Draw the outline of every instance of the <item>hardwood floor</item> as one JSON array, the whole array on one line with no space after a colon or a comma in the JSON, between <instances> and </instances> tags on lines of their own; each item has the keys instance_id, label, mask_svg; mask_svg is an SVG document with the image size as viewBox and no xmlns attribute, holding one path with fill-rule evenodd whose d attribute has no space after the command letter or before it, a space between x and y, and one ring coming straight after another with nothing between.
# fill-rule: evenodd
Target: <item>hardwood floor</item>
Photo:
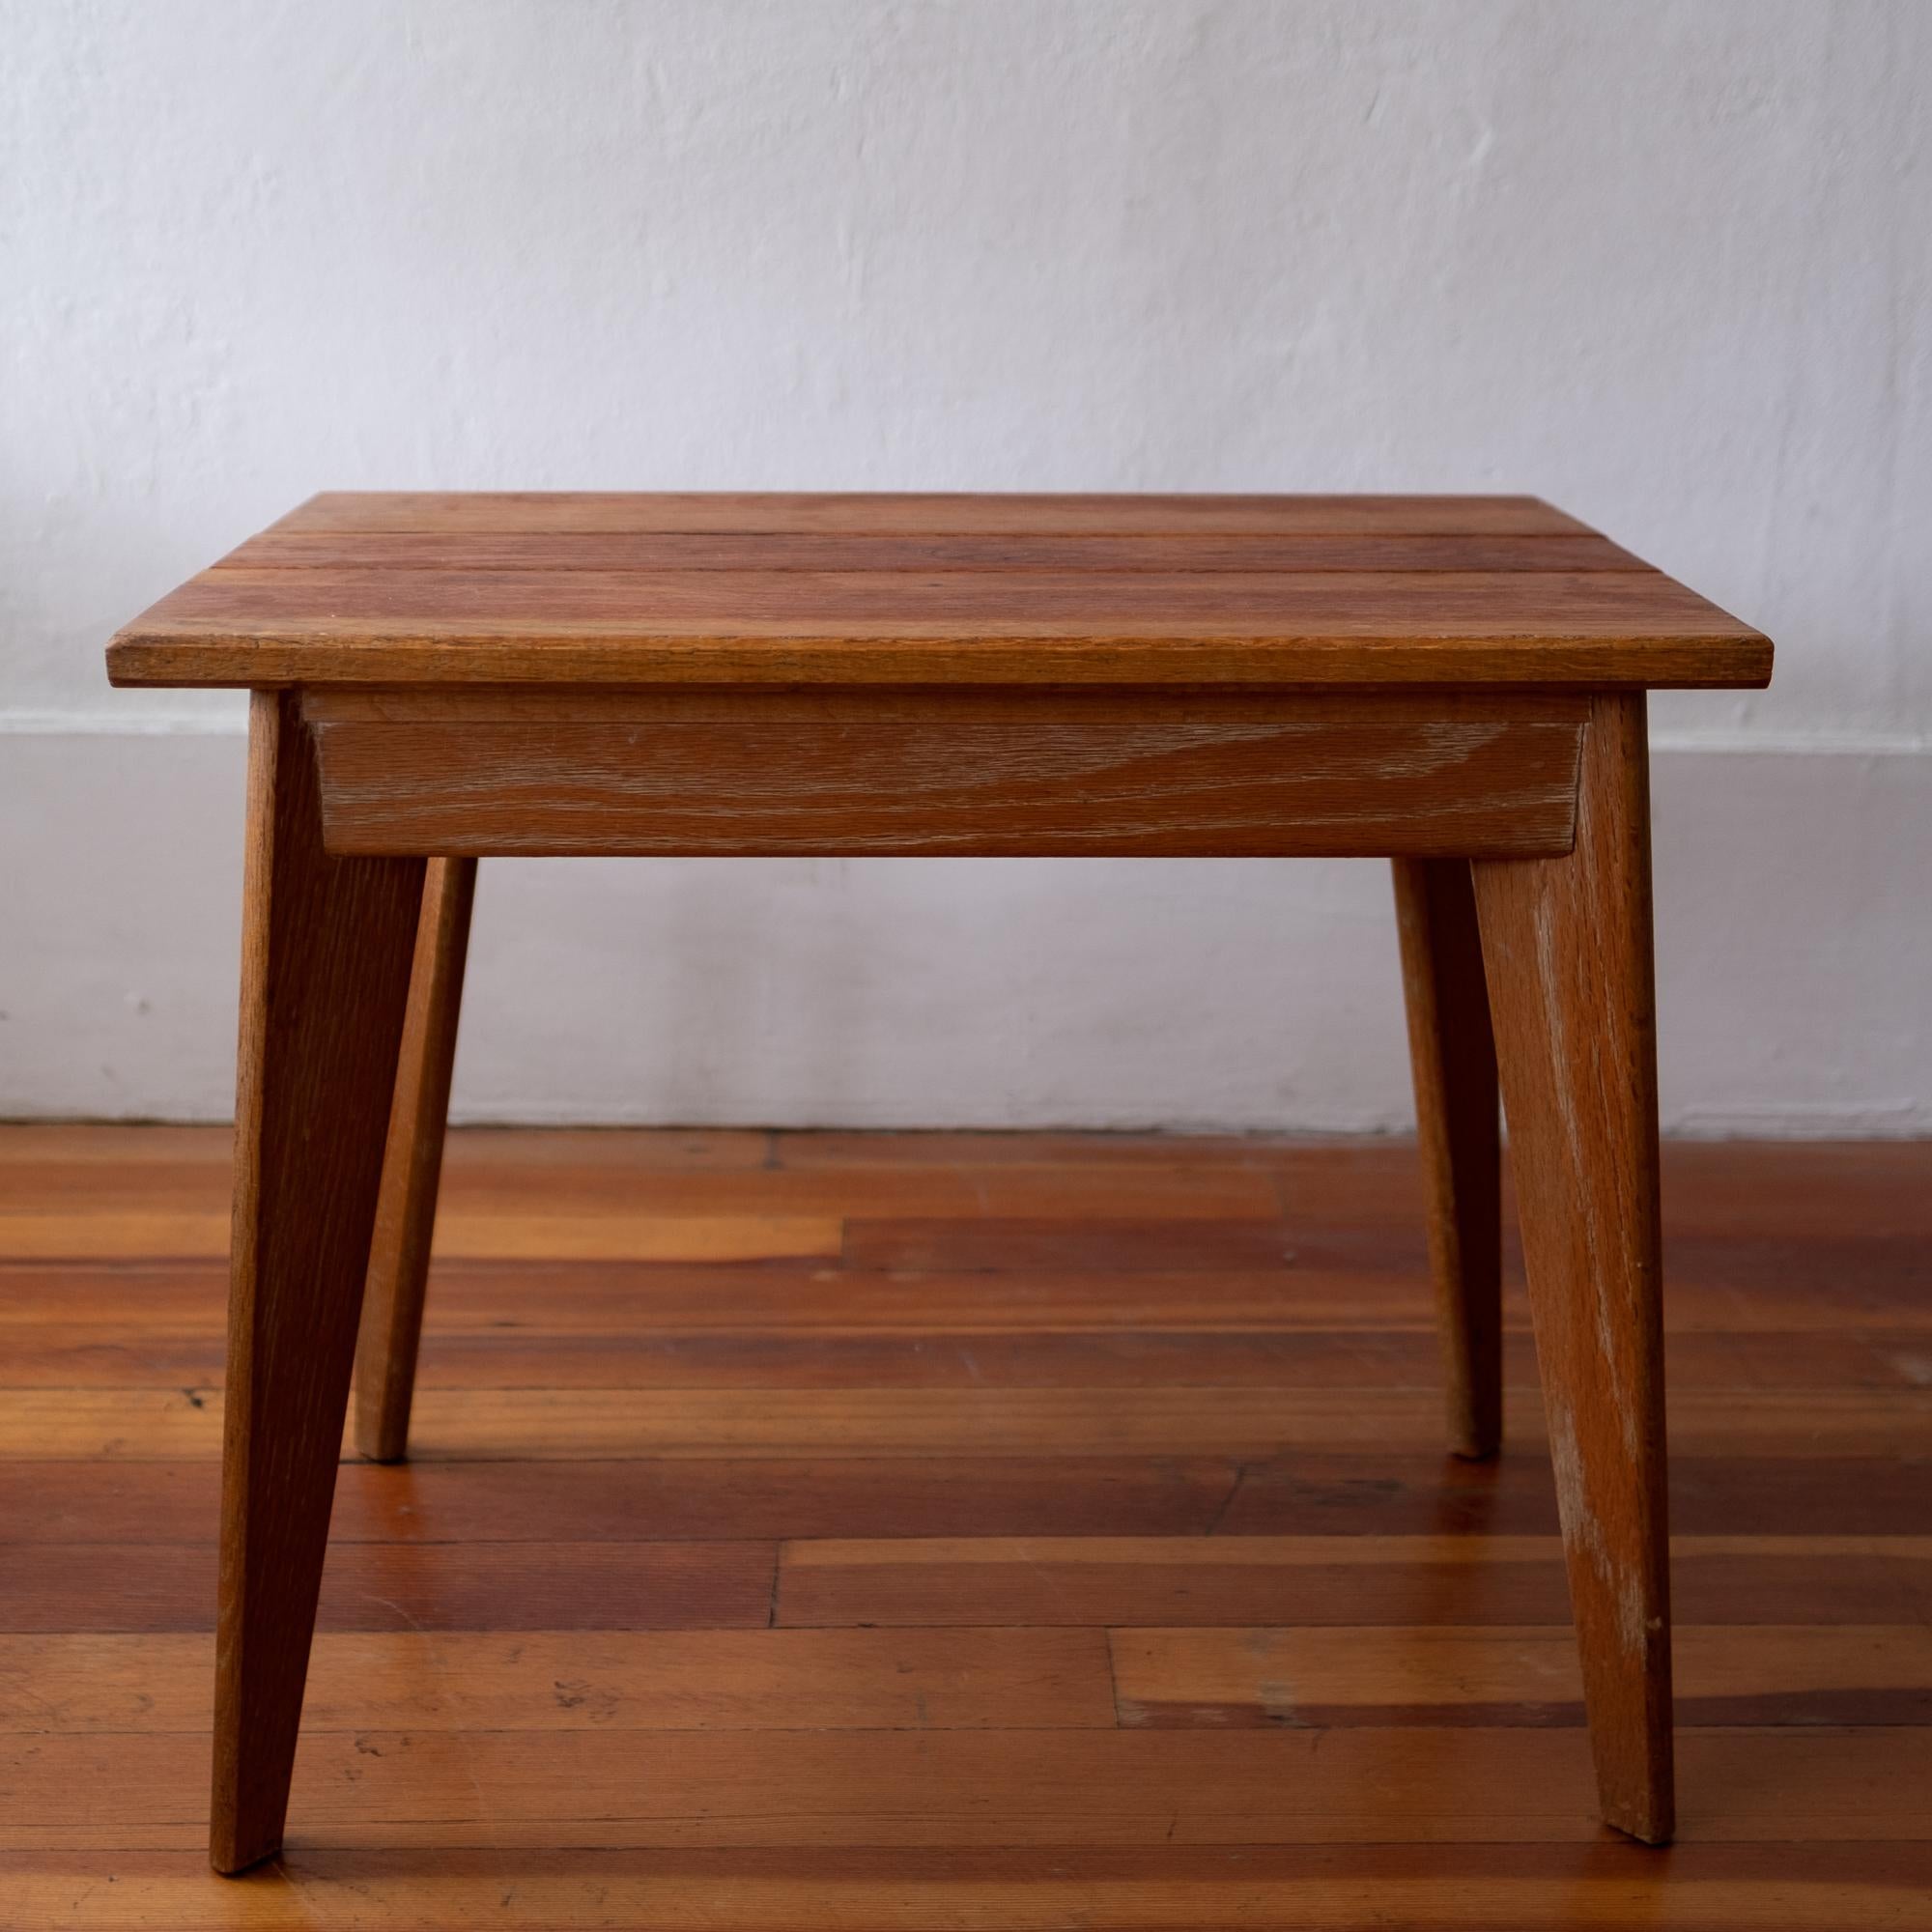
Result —
<instances>
[{"instance_id":1,"label":"hardwood floor","mask_svg":"<svg viewBox=\"0 0 1932 1932\"><path fill-rule=\"evenodd\" d=\"M191 1129L13 1127L0 1144L0 1928L1250 1926L1849 1928L1932 1924L1932 1149L1919 1145L1667 1147L1664 1189L1680 1763L1679 1843L1646 1851L1597 1827L1553 1495L1514 1251L1506 1298L1505 1454L1487 1465L1446 1454L1417 1159L1407 1146L1072 1136L475 1132L451 1139L409 1464L343 1466L284 1861L238 1882L206 1871L228 1137Z\"/></svg>"}]
</instances>

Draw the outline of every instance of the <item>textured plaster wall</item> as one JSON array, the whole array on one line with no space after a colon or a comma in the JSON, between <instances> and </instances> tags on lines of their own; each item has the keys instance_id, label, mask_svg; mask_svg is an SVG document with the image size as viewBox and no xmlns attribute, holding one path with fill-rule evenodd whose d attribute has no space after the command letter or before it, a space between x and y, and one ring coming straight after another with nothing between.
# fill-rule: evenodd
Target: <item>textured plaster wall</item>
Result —
<instances>
[{"instance_id":1,"label":"textured plaster wall","mask_svg":"<svg viewBox=\"0 0 1932 1932\"><path fill-rule=\"evenodd\" d=\"M0 1112L225 1112L231 1077L239 702L106 690L99 646L118 622L314 488L369 486L1526 489L1548 495L1771 631L1781 649L1771 692L1656 702L1666 1107L1680 1125L1811 1131L1932 1129L1925 977L1932 712L1932 8L1905 0L1211 4L1198 0L897 5L293 0L0 0ZM1393 1125L1406 1114L1385 882L1372 867L504 867L484 880L459 1106L527 1117Z\"/></svg>"}]
</instances>

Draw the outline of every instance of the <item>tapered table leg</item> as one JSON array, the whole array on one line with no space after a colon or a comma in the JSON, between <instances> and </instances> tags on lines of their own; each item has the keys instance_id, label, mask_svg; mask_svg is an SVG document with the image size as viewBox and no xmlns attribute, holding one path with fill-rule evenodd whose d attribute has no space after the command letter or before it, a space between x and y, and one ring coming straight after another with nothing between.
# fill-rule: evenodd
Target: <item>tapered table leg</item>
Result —
<instances>
[{"instance_id":1,"label":"tapered table leg","mask_svg":"<svg viewBox=\"0 0 1932 1932\"><path fill-rule=\"evenodd\" d=\"M1463 861L1396 859L1393 869L1431 1257L1445 1374L1450 1445L1460 1457L1493 1456L1501 1439L1500 1137L1495 1056L1469 865Z\"/></svg>"},{"instance_id":2,"label":"tapered table leg","mask_svg":"<svg viewBox=\"0 0 1932 1932\"><path fill-rule=\"evenodd\" d=\"M1575 851L1563 858L1477 863L1473 872L1519 1192L1529 1291L1603 1815L1609 1824L1651 1843L1671 1837L1673 1809L1655 1035L1645 710L1641 694L1598 696L1585 730Z\"/></svg>"},{"instance_id":3,"label":"tapered table leg","mask_svg":"<svg viewBox=\"0 0 1932 1932\"><path fill-rule=\"evenodd\" d=\"M420 859L333 859L324 852L313 753L295 694L257 692L252 700L219 1609L217 1634L211 1861L218 1871L235 1872L275 1852L281 1839L347 1402L350 1375L424 867Z\"/></svg>"},{"instance_id":4,"label":"tapered table leg","mask_svg":"<svg viewBox=\"0 0 1932 1932\"><path fill-rule=\"evenodd\" d=\"M368 1268L355 1369L355 1420L356 1445L362 1455L383 1463L405 1457L423 1315L476 872L474 859L429 860Z\"/></svg>"}]
</instances>

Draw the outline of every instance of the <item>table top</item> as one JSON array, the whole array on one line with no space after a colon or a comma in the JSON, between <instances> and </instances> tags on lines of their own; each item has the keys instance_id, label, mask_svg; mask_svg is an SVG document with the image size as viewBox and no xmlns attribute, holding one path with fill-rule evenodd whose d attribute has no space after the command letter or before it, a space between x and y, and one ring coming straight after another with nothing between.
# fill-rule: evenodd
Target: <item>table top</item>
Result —
<instances>
[{"instance_id":1,"label":"table top","mask_svg":"<svg viewBox=\"0 0 1932 1932\"><path fill-rule=\"evenodd\" d=\"M125 626L107 648L112 682L138 686L811 684L820 685L1504 685L1537 687L1757 687L1769 682L1773 647L1764 636L1558 510L1527 497L390 493L318 495Z\"/></svg>"}]
</instances>

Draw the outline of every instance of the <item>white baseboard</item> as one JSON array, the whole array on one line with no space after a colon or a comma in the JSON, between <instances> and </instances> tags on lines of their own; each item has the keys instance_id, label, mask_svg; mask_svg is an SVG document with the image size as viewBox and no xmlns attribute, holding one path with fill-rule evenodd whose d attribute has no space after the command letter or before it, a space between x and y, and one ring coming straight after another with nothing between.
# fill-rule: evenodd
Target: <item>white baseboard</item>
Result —
<instances>
[{"instance_id":1,"label":"white baseboard","mask_svg":"<svg viewBox=\"0 0 1932 1932\"><path fill-rule=\"evenodd\" d=\"M1410 1118L1386 868L1367 862L504 861L483 867L455 1099L458 1117L476 1121L1365 1131L1406 1127ZM1812 749L1744 751L1660 749L1654 766L1663 1112L1667 1130L1710 1135L1904 1136L1932 1133L1932 753ZM232 1103L243 743L225 731L127 735L55 729L0 736L0 1117L225 1120Z\"/></svg>"}]
</instances>

